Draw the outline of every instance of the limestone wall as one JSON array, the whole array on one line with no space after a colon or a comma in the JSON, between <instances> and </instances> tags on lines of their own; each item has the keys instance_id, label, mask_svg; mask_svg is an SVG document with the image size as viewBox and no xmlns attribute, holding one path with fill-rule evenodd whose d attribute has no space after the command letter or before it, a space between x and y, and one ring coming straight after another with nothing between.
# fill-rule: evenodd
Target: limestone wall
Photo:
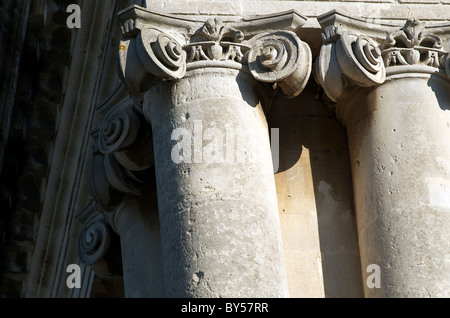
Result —
<instances>
[{"instance_id":1,"label":"limestone wall","mask_svg":"<svg viewBox=\"0 0 450 318\"><path fill-rule=\"evenodd\" d=\"M277 100L268 115L268 120L272 128L280 128L280 169L275 175L278 197L279 209L291 297L362 297L362 285L352 192L346 133L345 128L336 120L334 115L319 101L315 99L317 87L311 82L302 95L292 100L281 98Z\"/></svg>"}]
</instances>

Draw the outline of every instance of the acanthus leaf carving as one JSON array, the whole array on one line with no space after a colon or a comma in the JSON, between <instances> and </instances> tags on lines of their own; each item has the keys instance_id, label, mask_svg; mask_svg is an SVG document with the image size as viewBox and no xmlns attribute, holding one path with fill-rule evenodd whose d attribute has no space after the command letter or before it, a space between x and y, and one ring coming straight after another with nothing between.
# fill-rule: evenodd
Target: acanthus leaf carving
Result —
<instances>
[{"instance_id":1,"label":"acanthus leaf carving","mask_svg":"<svg viewBox=\"0 0 450 318\"><path fill-rule=\"evenodd\" d=\"M413 18L412 19L408 19L403 27L387 35L386 39L381 43L381 47L384 49L392 47L413 48L419 46L438 49L442 49L442 42L441 38L435 35L428 33L425 29L425 24L421 21L417 19Z\"/></svg>"},{"instance_id":2,"label":"acanthus leaf carving","mask_svg":"<svg viewBox=\"0 0 450 318\"><path fill-rule=\"evenodd\" d=\"M386 67L400 65L423 65L437 68L444 67L444 57L447 53L443 49L442 39L438 36L431 33L425 29L425 24L417 19L408 19L404 26L400 29L389 34L386 38L380 45L383 55L383 59Z\"/></svg>"},{"instance_id":3,"label":"acanthus leaf carving","mask_svg":"<svg viewBox=\"0 0 450 318\"><path fill-rule=\"evenodd\" d=\"M243 44L238 43L226 42L193 42L185 45L184 49L188 52L187 63L191 63L201 61L231 61L241 63L245 53L249 51L249 47Z\"/></svg>"},{"instance_id":4,"label":"acanthus leaf carving","mask_svg":"<svg viewBox=\"0 0 450 318\"><path fill-rule=\"evenodd\" d=\"M241 63L245 53L249 50L249 47L242 43L245 37L243 32L231 26L227 25L219 18L211 18L206 21L206 23L191 36L189 42L183 47L188 53L187 62L190 63L201 61L231 61Z\"/></svg>"},{"instance_id":5,"label":"acanthus leaf carving","mask_svg":"<svg viewBox=\"0 0 450 318\"><path fill-rule=\"evenodd\" d=\"M223 21L219 18L212 18L207 20L203 27L199 29L196 33L201 37L203 37L209 41L217 42L221 42L225 39L228 39L229 42L240 43L244 40L244 33L237 29L227 25L225 25Z\"/></svg>"}]
</instances>

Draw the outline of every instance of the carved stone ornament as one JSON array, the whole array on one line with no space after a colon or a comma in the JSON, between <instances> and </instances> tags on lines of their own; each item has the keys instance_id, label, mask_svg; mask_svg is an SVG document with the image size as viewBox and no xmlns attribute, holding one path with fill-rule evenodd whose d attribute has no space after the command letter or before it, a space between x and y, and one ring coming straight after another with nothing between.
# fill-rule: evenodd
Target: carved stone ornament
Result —
<instances>
[{"instance_id":1,"label":"carved stone ornament","mask_svg":"<svg viewBox=\"0 0 450 318\"><path fill-rule=\"evenodd\" d=\"M136 112L134 111L132 106L127 107L113 112L107 115L105 119L100 123L100 127L98 139L98 147L101 153L105 154L111 154L115 152L118 152L128 147L135 142L138 137L140 126L140 121Z\"/></svg>"},{"instance_id":2,"label":"carved stone ornament","mask_svg":"<svg viewBox=\"0 0 450 318\"><path fill-rule=\"evenodd\" d=\"M444 67L445 59L448 53L443 50L443 45L442 40L439 36L432 34L425 29L425 24L417 19L408 19L404 27L388 35L386 39L382 42L380 46L383 52L383 58L384 62L387 67L397 65L412 65L419 64L439 68Z\"/></svg>"},{"instance_id":3,"label":"carved stone ornament","mask_svg":"<svg viewBox=\"0 0 450 318\"><path fill-rule=\"evenodd\" d=\"M94 201L90 201L76 216L77 220L84 224L78 237L77 248L78 255L82 264L87 266L91 266L96 273L103 277L108 277L117 275L121 275L122 271L120 245L120 241L118 236L108 224L107 220L96 210Z\"/></svg>"},{"instance_id":4,"label":"carved stone ornament","mask_svg":"<svg viewBox=\"0 0 450 318\"><path fill-rule=\"evenodd\" d=\"M92 198L89 204L78 214L77 219L84 225L78 239L78 254L82 264L92 267L95 272L101 276L121 275L120 242L114 226L115 209L126 196L141 196L153 190L154 175L153 162L153 146L151 140L151 128L139 110L139 106L133 103L130 98L120 103L107 113L103 120L99 122L99 126L92 134L95 144L91 160L89 178L89 192Z\"/></svg>"},{"instance_id":5,"label":"carved stone ornament","mask_svg":"<svg viewBox=\"0 0 450 318\"><path fill-rule=\"evenodd\" d=\"M136 110L136 105L125 104L115 110L111 111L99 125L99 129L95 130L93 135L97 145L91 160L91 166L89 182L89 189L92 196L104 209L109 210L120 202L125 194L142 195L148 191L149 185L148 175L152 173L150 168L153 164L153 152L151 140L151 128L141 113Z\"/></svg>"},{"instance_id":6,"label":"carved stone ornament","mask_svg":"<svg viewBox=\"0 0 450 318\"><path fill-rule=\"evenodd\" d=\"M179 42L175 38L168 34L152 28L145 28L138 34L136 42L137 44L137 53L142 65L147 72L161 79L178 79L184 77L186 70L186 53Z\"/></svg>"},{"instance_id":7,"label":"carved stone ornament","mask_svg":"<svg viewBox=\"0 0 450 318\"><path fill-rule=\"evenodd\" d=\"M326 94L334 103L346 98L356 87L370 87L384 83L386 76L398 73L413 72L441 73L445 70L449 75L448 54L443 48L442 39L425 28L425 24L415 19L409 19L403 28L388 33L386 37L380 40L358 32L347 27L337 27L333 24L326 25L322 35L323 43L320 54L316 61L314 75L316 80L323 88Z\"/></svg>"},{"instance_id":8,"label":"carved stone ornament","mask_svg":"<svg viewBox=\"0 0 450 318\"><path fill-rule=\"evenodd\" d=\"M241 44L244 39L244 35L243 32L234 28L224 24L221 19L216 18L212 19L208 19L204 25L191 37L190 42L185 45L184 49L188 52L187 63L191 63L201 61L233 61L241 63L244 56L243 52L248 51L248 46Z\"/></svg>"},{"instance_id":9,"label":"carved stone ornament","mask_svg":"<svg viewBox=\"0 0 450 318\"><path fill-rule=\"evenodd\" d=\"M312 55L309 46L298 38L295 33L288 31L277 31L258 35L251 40L252 47L248 54L248 62L249 68L254 78L262 82L275 83L279 86L285 95L292 97L299 95L304 88L310 76L312 61Z\"/></svg>"},{"instance_id":10,"label":"carved stone ornament","mask_svg":"<svg viewBox=\"0 0 450 318\"><path fill-rule=\"evenodd\" d=\"M122 77L133 95L140 96L158 80L175 80L183 77L187 71L208 67L221 67L249 71L258 81L274 84L280 87L282 92L291 97L298 95L303 89L310 75L312 62L310 47L300 40L294 31L298 28L298 14L294 12L259 18L252 27L246 19L237 19L230 21L217 18L212 18L202 23L195 20L181 20L177 17L167 16L164 19L157 13L134 7L123 13L123 37L120 47L120 62ZM267 31L274 25L283 25L287 26L286 30ZM179 25L184 22L184 28ZM166 30L160 28L162 24Z\"/></svg>"}]
</instances>

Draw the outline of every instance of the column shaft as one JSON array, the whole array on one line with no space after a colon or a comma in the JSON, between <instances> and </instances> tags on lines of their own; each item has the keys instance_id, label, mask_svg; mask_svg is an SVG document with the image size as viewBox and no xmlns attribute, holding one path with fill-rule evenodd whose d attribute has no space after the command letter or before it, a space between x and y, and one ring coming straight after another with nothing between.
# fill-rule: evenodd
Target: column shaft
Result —
<instances>
[{"instance_id":1,"label":"column shaft","mask_svg":"<svg viewBox=\"0 0 450 318\"><path fill-rule=\"evenodd\" d=\"M121 240L122 260L125 297L130 298L157 298L165 296L161 254L160 233L157 207L155 203L156 198L150 195L139 198L133 198L125 199L118 208L115 214L115 223Z\"/></svg>"},{"instance_id":2,"label":"column shaft","mask_svg":"<svg viewBox=\"0 0 450 318\"><path fill-rule=\"evenodd\" d=\"M164 274L167 296L174 297L284 297L288 296L272 162L267 124L258 94L259 84L248 74L238 70L215 68L207 68L186 73L185 77L177 81L157 82L145 96L144 108L153 130ZM182 152L177 146L184 145Z\"/></svg>"},{"instance_id":3,"label":"column shaft","mask_svg":"<svg viewBox=\"0 0 450 318\"><path fill-rule=\"evenodd\" d=\"M450 86L448 81L434 75L424 74L403 74L387 78L385 83L371 91L363 90L346 103L346 109L353 114L347 121L347 125L354 185L354 190L363 273L367 278L366 268L371 264L379 264L381 271L381 288L371 288L365 283L366 297L448 297L450 289L450 238L448 221L450 210L450 118L448 109Z\"/></svg>"}]
</instances>

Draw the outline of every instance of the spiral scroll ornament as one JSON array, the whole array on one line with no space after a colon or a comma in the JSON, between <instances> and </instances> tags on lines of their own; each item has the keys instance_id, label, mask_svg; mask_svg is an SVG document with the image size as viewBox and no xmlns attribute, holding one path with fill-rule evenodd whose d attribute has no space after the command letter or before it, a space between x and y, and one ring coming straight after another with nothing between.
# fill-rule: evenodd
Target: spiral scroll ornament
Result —
<instances>
[{"instance_id":1,"label":"spiral scroll ornament","mask_svg":"<svg viewBox=\"0 0 450 318\"><path fill-rule=\"evenodd\" d=\"M166 80L182 78L185 74L186 70L186 52L184 51L180 42L170 35L152 28L148 28L141 31L137 38L137 50L139 58L146 71L155 76Z\"/></svg>"},{"instance_id":2,"label":"spiral scroll ornament","mask_svg":"<svg viewBox=\"0 0 450 318\"><path fill-rule=\"evenodd\" d=\"M301 93L305 86L311 73L312 57L311 51L308 45L300 40L294 32L288 31L276 31L262 34L253 38L250 42L252 47L248 54L248 60L249 68L254 78L261 82L276 83L288 97L294 97Z\"/></svg>"},{"instance_id":3,"label":"spiral scroll ornament","mask_svg":"<svg viewBox=\"0 0 450 318\"><path fill-rule=\"evenodd\" d=\"M89 192L102 207L106 209L110 209L119 203L125 194L141 195L146 193L150 182L148 178L153 162L153 149L151 141L151 128L140 113L135 109L133 105L129 105L115 110L108 114L100 124L96 138L98 151L95 151L91 161L91 166L89 182Z\"/></svg>"},{"instance_id":4,"label":"spiral scroll ornament","mask_svg":"<svg viewBox=\"0 0 450 318\"><path fill-rule=\"evenodd\" d=\"M108 115L103 121L100 126L98 145L100 152L104 154L111 154L115 152L118 152L128 147L135 142L139 133L140 123L140 119L132 108L133 107L126 107L128 108L121 109Z\"/></svg>"},{"instance_id":5,"label":"spiral scroll ornament","mask_svg":"<svg viewBox=\"0 0 450 318\"><path fill-rule=\"evenodd\" d=\"M111 234L107 224L101 221L97 221L84 226L79 236L78 241L78 254L82 263L88 266L94 264L103 258L110 246L111 240Z\"/></svg>"},{"instance_id":6,"label":"spiral scroll ornament","mask_svg":"<svg viewBox=\"0 0 450 318\"><path fill-rule=\"evenodd\" d=\"M339 65L346 76L358 85L362 87L369 87L374 85L383 83L385 81L386 71L381 51L378 44L373 40L367 36L363 35L357 35L347 32L343 32L336 44L336 53Z\"/></svg>"},{"instance_id":7,"label":"spiral scroll ornament","mask_svg":"<svg viewBox=\"0 0 450 318\"><path fill-rule=\"evenodd\" d=\"M118 236L107 223L105 219L97 218L84 225L78 237L77 247L78 251L78 255L82 264L87 266L91 266L94 271L99 275L103 277L109 277L122 274L122 270L120 250L120 241Z\"/></svg>"}]
</instances>

